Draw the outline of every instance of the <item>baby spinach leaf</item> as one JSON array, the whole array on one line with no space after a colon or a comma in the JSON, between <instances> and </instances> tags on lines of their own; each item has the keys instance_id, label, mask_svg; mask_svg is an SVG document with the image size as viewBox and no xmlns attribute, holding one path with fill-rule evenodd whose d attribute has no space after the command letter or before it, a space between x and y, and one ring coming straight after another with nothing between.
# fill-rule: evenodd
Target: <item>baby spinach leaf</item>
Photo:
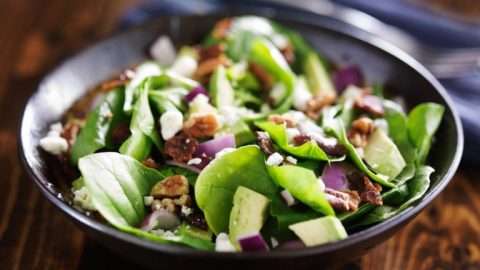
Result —
<instances>
[{"instance_id":1,"label":"baby spinach leaf","mask_svg":"<svg viewBox=\"0 0 480 270\"><path fill-rule=\"evenodd\" d=\"M323 192L320 187L319 182L313 171L298 166L288 165L284 165L282 166L268 166L268 171L273 181L291 193L293 197L312 208L314 210L326 215L336 215L333 209L326 199Z\"/></svg>"},{"instance_id":2,"label":"baby spinach leaf","mask_svg":"<svg viewBox=\"0 0 480 270\"><path fill-rule=\"evenodd\" d=\"M145 208L143 202L143 197L149 194L150 190L154 184L168 176L169 172L161 172L147 167L133 158L113 152L104 152L86 156L80 159L79 166L85 184L92 197L92 201L95 207L106 220L115 227L125 232L153 241L163 243L174 243L186 245L196 248L208 250L213 250L213 244L208 240L197 237L193 234L188 232L189 229L183 225L177 230L177 235L169 236L158 235L144 231L134 227L140 223L145 217Z\"/></svg>"},{"instance_id":3,"label":"baby spinach leaf","mask_svg":"<svg viewBox=\"0 0 480 270\"><path fill-rule=\"evenodd\" d=\"M85 126L81 130L71 150L71 163L77 165L79 158L97 151L98 150L103 148L111 143L111 132L117 123L124 119L122 107L124 100L124 88L118 88L120 89L113 90L107 94L102 102L93 111L88 114Z\"/></svg>"},{"instance_id":4,"label":"baby spinach leaf","mask_svg":"<svg viewBox=\"0 0 480 270\"><path fill-rule=\"evenodd\" d=\"M276 222L276 233L283 233L288 232L288 227L289 225L308 220L323 216L323 214L310 209L300 209L294 208L287 206L278 196L271 202L270 214L275 218Z\"/></svg>"},{"instance_id":5,"label":"baby spinach leaf","mask_svg":"<svg viewBox=\"0 0 480 270\"><path fill-rule=\"evenodd\" d=\"M191 186L194 186L197 178L198 174L194 172L184 168L176 166L166 165L167 166L162 166L159 170L165 177L167 176L178 175L182 175L186 177L188 181Z\"/></svg>"},{"instance_id":6,"label":"baby spinach leaf","mask_svg":"<svg viewBox=\"0 0 480 270\"><path fill-rule=\"evenodd\" d=\"M415 165L410 163L411 164L407 164L405 168L402 171L393 181L398 186L399 186L405 183L414 177L415 175L416 168Z\"/></svg>"},{"instance_id":7,"label":"baby spinach leaf","mask_svg":"<svg viewBox=\"0 0 480 270\"><path fill-rule=\"evenodd\" d=\"M407 163L414 163L416 159L416 153L414 145L410 141L408 133L407 124L408 120L401 107L397 104L391 101L384 101L385 117L386 122L387 120L389 131L389 135L397 146L401 153Z\"/></svg>"},{"instance_id":8,"label":"baby spinach leaf","mask_svg":"<svg viewBox=\"0 0 480 270\"><path fill-rule=\"evenodd\" d=\"M441 122L445 108L441 105L434 103L424 103L417 106L409 113L407 126L409 138L417 149L417 165L424 164L429 152L432 142L432 138L439 126Z\"/></svg>"},{"instance_id":9,"label":"baby spinach leaf","mask_svg":"<svg viewBox=\"0 0 480 270\"><path fill-rule=\"evenodd\" d=\"M188 93L188 90L180 87L173 87L169 88L165 88L160 90L149 91L149 99L153 107L158 113L162 113L169 110L175 110L186 111L186 107L183 101L184 96Z\"/></svg>"},{"instance_id":10,"label":"baby spinach leaf","mask_svg":"<svg viewBox=\"0 0 480 270\"><path fill-rule=\"evenodd\" d=\"M152 142L143 132L139 131L134 131L127 140L123 142L123 143L119 149L119 152L123 154L131 157L137 160L142 160L146 159L149 155L151 151Z\"/></svg>"},{"instance_id":11,"label":"baby spinach leaf","mask_svg":"<svg viewBox=\"0 0 480 270\"><path fill-rule=\"evenodd\" d=\"M372 211L363 219L357 224L355 224L356 227L360 226L364 226L380 222L400 213L422 197L427 191L430 185L430 175L434 172L433 168L426 166L422 166L417 169L416 177L406 183L408 190L408 195L407 200L403 202L400 206L396 207L387 205L378 206Z\"/></svg>"},{"instance_id":12,"label":"baby spinach leaf","mask_svg":"<svg viewBox=\"0 0 480 270\"><path fill-rule=\"evenodd\" d=\"M295 76L285 59L276 47L267 40L263 38L257 37L252 42L250 51L249 60L261 66L277 80L284 84L286 90L282 99L280 99L279 105L274 109L278 113L287 111L291 107L292 101L292 96L295 85Z\"/></svg>"},{"instance_id":13,"label":"baby spinach leaf","mask_svg":"<svg viewBox=\"0 0 480 270\"><path fill-rule=\"evenodd\" d=\"M263 152L256 146L251 145L238 148L232 152L227 153L215 159L206 167L202 171L199 175L195 184L195 196L197 204L203 211L209 228L216 234L228 231L229 216L232 206L233 196L238 186L243 186L253 190L264 195L269 198L275 196L278 189L271 180L265 166L265 158Z\"/></svg>"},{"instance_id":14,"label":"baby spinach leaf","mask_svg":"<svg viewBox=\"0 0 480 270\"><path fill-rule=\"evenodd\" d=\"M331 160L330 159L327 154L312 140L299 146L290 145L287 136L285 127L283 125L274 123L269 121L260 121L253 123L258 127L263 130L267 132L275 143L283 150L295 156L304 158L325 161Z\"/></svg>"},{"instance_id":15,"label":"baby spinach leaf","mask_svg":"<svg viewBox=\"0 0 480 270\"><path fill-rule=\"evenodd\" d=\"M375 173L364 163L361 157L354 146L350 143L347 137L346 132L343 121L340 117L336 117L340 111L340 107L335 106L328 109L323 112L323 122L322 124L325 130L333 134L346 149L350 158L360 170L364 172L369 177L374 181L384 186L390 187L394 187L396 185L394 183L390 182L387 176Z\"/></svg>"},{"instance_id":16,"label":"baby spinach leaf","mask_svg":"<svg viewBox=\"0 0 480 270\"><path fill-rule=\"evenodd\" d=\"M124 111L129 114L133 111L133 105L137 94L143 86L145 79L151 76L160 75L162 71L159 65L152 61L147 61L136 68L135 76L128 84L125 90L125 98L123 108Z\"/></svg>"}]
</instances>

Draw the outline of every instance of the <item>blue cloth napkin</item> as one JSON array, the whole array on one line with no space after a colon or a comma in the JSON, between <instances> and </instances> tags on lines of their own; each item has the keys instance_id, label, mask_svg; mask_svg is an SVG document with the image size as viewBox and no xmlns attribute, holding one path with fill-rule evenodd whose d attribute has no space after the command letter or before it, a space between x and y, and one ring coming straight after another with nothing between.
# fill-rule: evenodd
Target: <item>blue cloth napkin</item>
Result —
<instances>
[{"instance_id":1,"label":"blue cloth napkin","mask_svg":"<svg viewBox=\"0 0 480 270\"><path fill-rule=\"evenodd\" d=\"M376 1L354 0L332 0L334 2L361 10L387 23L398 27L408 32L430 46L455 48L474 47L480 47L480 25L458 21L433 13L426 9L416 6L405 0L390 0ZM465 133L465 149L463 163L474 164L480 163L480 138L480 123L475 108L480 105L480 75L441 81L447 89L455 104L461 116ZM120 27L124 28L141 23L149 19L168 14L180 15L197 14L204 14L220 10L230 3L246 5L273 5L278 6L274 4L249 0L240 1L214 0L163 0L148 2L128 11L120 22ZM308 13L301 15L315 18L314 14Z\"/></svg>"}]
</instances>

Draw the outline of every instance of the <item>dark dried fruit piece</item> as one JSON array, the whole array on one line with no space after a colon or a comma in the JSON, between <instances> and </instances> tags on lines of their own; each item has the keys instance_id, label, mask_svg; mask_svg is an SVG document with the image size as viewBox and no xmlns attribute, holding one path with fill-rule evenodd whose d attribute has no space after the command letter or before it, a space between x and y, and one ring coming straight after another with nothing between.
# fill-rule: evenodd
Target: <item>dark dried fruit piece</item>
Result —
<instances>
[{"instance_id":1,"label":"dark dried fruit piece","mask_svg":"<svg viewBox=\"0 0 480 270\"><path fill-rule=\"evenodd\" d=\"M199 63L201 63L207 60L212 58L216 58L220 56L224 53L225 49L225 46L222 44L217 44L206 47L202 47L198 50L199 52Z\"/></svg>"},{"instance_id":2,"label":"dark dried fruit piece","mask_svg":"<svg viewBox=\"0 0 480 270\"><path fill-rule=\"evenodd\" d=\"M191 136L182 132L181 133L166 141L164 149L166 155L172 158L175 162L186 163L193 158L193 153L197 150L198 146L198 141Z\"/></svg>"}]
</instances>

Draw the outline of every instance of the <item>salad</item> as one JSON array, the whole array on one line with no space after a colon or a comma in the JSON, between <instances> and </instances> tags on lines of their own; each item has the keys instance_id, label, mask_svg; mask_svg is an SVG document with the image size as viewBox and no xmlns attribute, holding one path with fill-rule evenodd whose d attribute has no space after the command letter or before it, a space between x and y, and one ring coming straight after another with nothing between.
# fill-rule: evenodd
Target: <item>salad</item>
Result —
<instances>
[{"instance_id":1,"label":"salad","mask_svg":"<svg viewBox=\"0 0 480 270\"><path fill-rule=\"evenodd\" d=\"M155 242L223 252L260 251L315 246L341 240L353 233L397 215L421 198L428 190L433 169L426 164L433 137L442 120L444 106L433 103L422 103L407 111L401 97L388 98L381 84L367 84L358 66L333 66L297 33L265 18L253 16L244 16L220 20L200 44L182 47L177 51L168 37L160 36L151 47L152 59L125 71L117 78L104 83L73 106L61 123L53 124L45 137L40 140L40 147L62 161L76 173L71 184L73 206L106 222L118 230Z\"/></svg>"}]
</instances>

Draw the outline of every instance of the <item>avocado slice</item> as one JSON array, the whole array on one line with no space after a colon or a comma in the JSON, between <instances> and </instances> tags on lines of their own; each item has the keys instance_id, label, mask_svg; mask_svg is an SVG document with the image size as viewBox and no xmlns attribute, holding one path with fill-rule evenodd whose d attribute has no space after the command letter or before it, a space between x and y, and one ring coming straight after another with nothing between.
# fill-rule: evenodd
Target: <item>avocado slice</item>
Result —
<instances>
[{"instance_id":1,"label":"avocado slice","mask_svg":"<svg viewBox=\"0 0 480 270\"><path fill-rule=\"evenodd\" d=\"M336 91L332 82L329 74L327 70L321 62L317 54L311 51L306 57L304 65L304 70L308 85L313 95L317 96L321 96L336 97Z\"/></svg>"},{"instance_id":2,"label":"avocado slice","mask_svg":"<svg viewBox=\"0 0 480 270\"><path fill-rule=\"evenodd\" d=\"M234 91L227 77L226 70L221 64L215 71L212 76L210 80L210 94L212 98L212 103L218 108L226 106L234 106Z\"/></svg>"},{"instance_id":3,"label":"avocado slice","mask_svg":"<svg viewBox=\"0 0 480 270\"><path fill-rule=\"evenodd\" d=\"M406 165L406 163L399 150L392 140L382 130L377 128L369 137L368 142L364 150L364 159L369 166L376 172L380 174L385 175L392 179L399 175Z\"/></svg>"},{"instance_id":4,"label":"avocado slice","mask_svg":"<svg viewBox=\"0 0 480 270\"><path fill-rule=\"evenodd\" d=\"M234 194L233 203L233 207L231 211L229 223L229 236L232 243L238 251L241 249L237 240L238 237L244 235L259 232L261 229L266 219L267 213L267 208L269 204L269 199L263 195L247 188L239 186Z\"/></svg>"},{"instance_id":5,"label":"avocado slice","mask_svg":"<svg viewBox=\"0 0 480 270\"><path fill-rule=\"evenodd\" d=\"M225 127L223 131L227 133L232 133L235 137L236 145L238 146L245 145L254 141L255 141L255 136L253 132L248 125L243 121L237 121L234 125Z\"/></svg>"},{"instance_id":6,"label":"avocado slice","mask_svg":"<svg viewBox=\"0 0 480 270\"><path fill-rule=\"evenodd\" d=\"M335 217L331 216L324 217L297 223L289 226L289 229L293 231L302 241L306 246L314 246L337 241L343 239L347 237L347 233L340 220Z\"/></svg>"}]
</instances>

